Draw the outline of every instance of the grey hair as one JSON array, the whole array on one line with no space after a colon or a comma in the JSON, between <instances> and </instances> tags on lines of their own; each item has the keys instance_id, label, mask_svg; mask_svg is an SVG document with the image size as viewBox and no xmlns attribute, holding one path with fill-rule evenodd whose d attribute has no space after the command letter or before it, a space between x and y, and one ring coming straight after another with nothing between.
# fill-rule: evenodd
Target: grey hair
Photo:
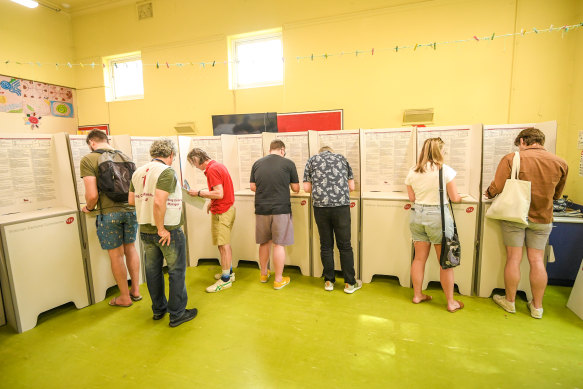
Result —
<instances>
[{"instance_id":1,"label":"grey hair","mask_svg":"<svg viewBox=\"0 0 583 389\"><path fill-rule=\"evenodd\" d=\"M319 153L321 153L325 151L328 151L334 153L333 149L329 146L324 146L319 149Z\"/></svg>"},{"instance_id":2,"label":"grey hair","mask_svg":"<svg viewBox=\"0 0 583 389\"><path fill-rule=\"evenodd\" d=\"M158 140L155 140L152 144L150 148L150 156L153 158L159 157L164 158L170 157L172 154L176 155L177 153L176 147L174 143L171 139L167 138L162 138Z\"/></svg>"}]
</instances>

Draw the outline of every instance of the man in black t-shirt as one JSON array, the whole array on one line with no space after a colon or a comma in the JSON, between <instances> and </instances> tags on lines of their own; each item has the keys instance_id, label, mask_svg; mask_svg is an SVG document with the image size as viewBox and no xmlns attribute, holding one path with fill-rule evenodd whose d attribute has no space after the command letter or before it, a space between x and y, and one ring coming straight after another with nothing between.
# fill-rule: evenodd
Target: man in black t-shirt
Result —
<instances>
[{"instance_id":1,"label":"man in black t-shirt","mask_svg":"<svg viewBox=\"0 0 583 389\"><path fill-rule=\"evenodd\" d=\"M282 277L285 258L285 246L293 244L293 228L291 216L290 187L293 192L298 193L300 188L296 167L293 161L285 158L285 144L280 140L276 139L270 143L270 154L256 161L252 167L250 179L250 189L255 192L256 236L256 243L260 245L259 254L261 272L260 281L267 282L270 274L267 268L271 247L273 243L273 259L275 271L274 289L281 289L290 283L290 277Z\"/></svg>"}]
</instances>

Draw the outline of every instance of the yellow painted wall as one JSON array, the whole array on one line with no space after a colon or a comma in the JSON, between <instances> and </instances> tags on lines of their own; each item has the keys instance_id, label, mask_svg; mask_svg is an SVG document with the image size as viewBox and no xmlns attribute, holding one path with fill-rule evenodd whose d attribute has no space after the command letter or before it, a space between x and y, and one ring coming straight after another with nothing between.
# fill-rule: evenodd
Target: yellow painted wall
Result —
<instances>
[{"instance_id":1,"label":"yellow painted wall","mask_svg":"<svg viewBox=\"0 0 583 389\"><path fill-rule=\"evenodd\" d=\"M1 1L0 6L0 14L2 18L0 24L0 74L65 86L75 87L75 70L57 68L54 64L72 62L73 58L73 42L71 26L71 17L64 13L58 13L43 7L29 9L9 1ZM20 65L16 62L34 62L33 65ZM40 67L36 62L42 63Z\"/></svg>"}]
</instances>

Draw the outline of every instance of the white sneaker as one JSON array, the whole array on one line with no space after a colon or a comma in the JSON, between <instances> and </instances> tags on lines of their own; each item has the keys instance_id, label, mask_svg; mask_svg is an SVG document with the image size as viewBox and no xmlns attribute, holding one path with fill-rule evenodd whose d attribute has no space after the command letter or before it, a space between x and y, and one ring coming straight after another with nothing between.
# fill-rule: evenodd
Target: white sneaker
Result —
<instances>
[{"instance_id":1,"label":"white sneaker","mask_svg":"<svg viewBox=\"0 0 583 389\"><path fill-rule=\"evenodd\" d=\"M221 279L219 279L212 285L206 288L206 291L210 293L218 292L225 289L230 288L232 285L232 281L230 280L226 282Z\"/></svg>"},{"instance_id":2,"label":"white sneaker","mask_svg":"<svg viewBox=\"0 0 583 389\"><path fill-rule=\"evenodd\" d=\"M214 275L215 280L217 280L221 279L222 275L222 273L218 273ZM235 281L235 274L234 272L230 274L230 281L233 282Z\"/></svg>"},{"instance_id":3,"label":"white sneaker","mask_svg":"<svg viewBox=\"0 0 583 389\"><path fill-rule=\"evenodd\" d=\"M354 293L354 292L362 287L362 281L360 280L356 280L356 283L352 285L350 285L346 283L345 284L344 292L350 294Z\"/></svg>"},{"instance_id":4,"label":"white sneaker","mask_svg":"<svg viewBox=\"0 0 583 389\"><path fill-rule=\"evenodd\" d=\"M504 309L506 311L510 313L516 313L515 307L515 303L513 302L508 301L505 296L495 294L494 296L493 294L493 301L498 305Z\"/></svg>"},{"instance_id":5,"label":"white sneaker","mask_svg":"<svg viewBox=\"0 0 583 389\"><path fill-rule=\"evenodd\" d=\"M333 291L334 287L334 283L330 281L325 281L325 284L324 289L327 291Z\"/></svg>"},{"instance_id":6,"label":"white sneaker","mask_svg":"<svg viewBox=\"0 0 583 389\"><path fill-rule=\"evenodd\" d=\"M530 311L532 317L536 319L542 319L543 313L543 308L535 308L533 304L532 299L527 305Z\"/></svg>"}]
</instances>

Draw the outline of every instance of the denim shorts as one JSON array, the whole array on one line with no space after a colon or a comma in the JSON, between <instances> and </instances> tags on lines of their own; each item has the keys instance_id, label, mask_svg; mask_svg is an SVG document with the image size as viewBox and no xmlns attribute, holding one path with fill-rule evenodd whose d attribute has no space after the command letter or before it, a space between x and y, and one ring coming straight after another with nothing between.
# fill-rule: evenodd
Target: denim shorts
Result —
<instances>
[{"instance_id":1,"label":"denim shorts","mask_svg":"<svg viewBox=\"0 0 583 389\"><path fill-rule=\"evenodd\" d=\"M430 242L434 244L442 244L442 229L440 205L428 205L414 204L411 209L410 218L410 229L413 241L419 241ZM453 235L453 222L449 207L446 206L444 210L444 216L446 228L446 237L451 238Z\"/></svg>"},{"instance_id":2,"label":"denim shorts","mask_svg":"<svg viewBox=\"0 0 583 389\"><path fill-rule=\"evenodd\" d=\"M96 225L98 238L102 249L107 250L115 249L125 244L130 244L136 241L138 226L135 211L114 212L97 216Z\"/></svg>"},{"instance_id":3,"label":"denim shorts","mask_svg":"<svg viewBox=\"0 0 583 389\"><path fill-rule=\"evenodd\" d=\"M526 243L526 247L540 250L544 250L548 241L552 228L552 223L545 224L539 223L535 223L528 221L528 225L521 224L507 221L500 221L503 239L505 246L514 247L523 247Z\"/></svg>"}]
</instances>

